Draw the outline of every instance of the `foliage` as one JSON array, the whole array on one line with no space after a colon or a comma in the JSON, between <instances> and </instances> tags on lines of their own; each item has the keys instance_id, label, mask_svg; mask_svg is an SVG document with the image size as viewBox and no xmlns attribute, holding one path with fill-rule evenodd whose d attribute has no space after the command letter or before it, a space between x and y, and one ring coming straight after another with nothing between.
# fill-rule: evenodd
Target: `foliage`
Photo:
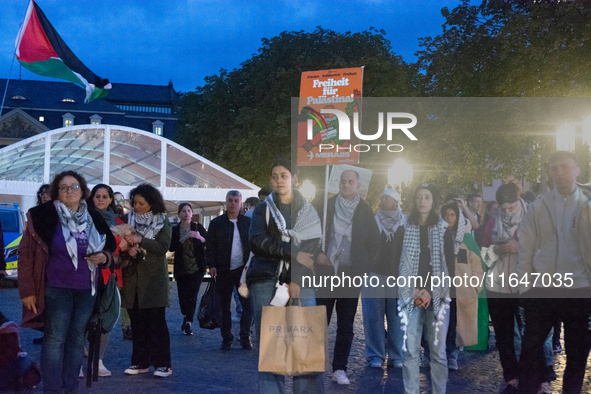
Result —
<instances>
[{"instance_id":1,"label":"foliage","mask_svg":"<svg viewBox=\"0 0 591 394\"><path fill-rule=\"evenodd\" d=\"M339 33L319 27L313 32L284 32L270 39L264 38L260 49L252 58L242 63L241 68L231 71L221 70L219 74L207 78L204 86L182 96L179 112L179 142L198 153L249 180L262 185L268 183L270 166L277 156L290 156L291 98L299 96L301 73L307 71L365 66L364 77L364 96L379 97L416 95L412 70L397 56L393 54L390 42L384 38L385 32L372 29L359 33Z\"/></svg>"}]
</instances>

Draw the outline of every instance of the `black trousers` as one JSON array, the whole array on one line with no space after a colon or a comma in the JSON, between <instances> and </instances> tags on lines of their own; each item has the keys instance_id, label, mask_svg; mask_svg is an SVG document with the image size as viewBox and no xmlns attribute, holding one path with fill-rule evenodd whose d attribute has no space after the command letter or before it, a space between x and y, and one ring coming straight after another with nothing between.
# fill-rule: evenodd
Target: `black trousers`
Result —
<instances>
[{"instance_id":1,"label":"black trousers","mask_svg":"<svg viewBox=\"0 0 591 394\"><path fill-rule=\"evenodd\" d=\"M524 316L524 335L522 341L522 350L520 364L519 393L537 393L538 385L544 381L545 365L543 351L543 344L558 317L562 320L564 327L565 350L567 358L566 366L563 378L563 394L581 393L587 360L591 347L591 299L587 298L525 298L521 300Z\"/></svg>"},{"instance_id":2,"label":"black trousers","mask_svg":"<svg viewBox=\"0 0 591 394\"><path fill-rule=\"evenodd\" d=\"M193 273L180 276L176 278L177 284L179 302L181 311L187 322L193 322L194 315L196 308L198 295L203 279L205 271L200 269Z\"/></svg>"},{"instance_id":3,"label":"black trousers","mask_svg":"<svg viewBox=\"0 0 591 394\"><path fill-rule=\"evenodd\" d=\"M336 305L337 323L337 329L332 366L334 371L339 370L347 370L348 359L354 334L353 327L359 300L358 298L318 298L316 301L317 305L322 305L326 306L327 316L327 324L330 324L332 313Z\"/></svg>"},{"instance_id":4,"label":"black trousers","mask_svg":"<svg viewBox=\"0 0 591 394\"><path fill-rule=\"evenodd\" d=\"M496 345L499 352L500 361L503 369L503 375L506 382L519 377L519 364L515 353L514 340L514 330L515 318L519 325L521 321L519 315L519 300L516 295L508 295L492 292L487 292L489 312L495 333ZM540 360L545 360L543 353Z\"/></svg>"},{"instance_id":5,"label":"black trousers","mask_svg":"<svg viewBox=\"0 0 591 394\"><path fill-rule=\"evenodd\" d=\"M233 270L222 272L218 272L216 281L222 309L222 321L221 334L224 343L231 343L234 338L231 331L232 326L231 313L231 302L233 295L233 291L234 287L239 288L240 280L244 266ZM239 296L239 299L243 309L240 322L240 338L241 342L246 342L250 340L250 329L252 322L252 310L250 300Z\"/></svg>"},{"instance_id":6,"label":"black trousers","mask_svg":"<svg viewBox=\"0 0 591 394\"><path fill-rule=\"evenodd\" d=\"M141 368L147 368L152 365L156 368L163 367L171 367L170 342L170 338L165 316L165 307L138 309L137 294L133 308L128 310L131 322L133 350L131 364L137 365Z\"/></svg>"}]
</instances>

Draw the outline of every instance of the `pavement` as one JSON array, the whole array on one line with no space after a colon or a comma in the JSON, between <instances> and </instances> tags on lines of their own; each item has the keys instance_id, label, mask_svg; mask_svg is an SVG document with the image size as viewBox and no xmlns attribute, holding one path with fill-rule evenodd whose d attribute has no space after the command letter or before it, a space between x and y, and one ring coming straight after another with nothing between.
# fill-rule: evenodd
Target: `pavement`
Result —
<instances>
[{"instance_id":1,"label":"pavement","mask_svg":"<svg viewBox=\"0 0 591 394\"><path fill-rule=\"evenodd\" d=\"M238 341L234 343L232 351L220 351L221 339L219 329L210 331L199 328L195 317L194 336L185 336L180 329L182 317L178 303L176 283L170 282L170 307L166 312L171 339L172 375L167 378L154 377L151 373L132 376L124 375L123 370L130 366L132 347L131 341L123 339L119 324L113 330L103 363L112 373L112 377L100 378L88 390L85 386L85 380L80 380L80 392L85 393L258 393L257 378L258 352L255 342L253 351L242 350ZM348 386L340 386L333 382L330 373L324 373L324 387L326 393L403 393L402 370L398 368L370 368L364 358L364 338L361 307L359 302L355 323L355 337L352 345L347 374L352 383ZM490 340L492 348L486 352L461 352L459 359L460 371L450 372L447 388L448 393L499 393L504 387L502 371L497 352L494 348L494 339ZM2 287L0 291L0 310L13 321L20 322L21 314L21 305L17 289ZM39 360L41 346L32 343L33 339L42 336L39 332L28 329L21 329L21 346L33 360ZM552 393L560 393L566 358L563 352L555 356L555 368L559 379L551 384ZM429 368L421 368L421 393L430 393ZM336 331L336 318L333 317L329 330L329 348L331 361ZM582 393L591 393L591 372L588 366ZM238 339L239 323L233 323L234 336ZM292 392L291 379L286 378L287 393ZM23 391L27 393L42 392L40 385L36 389ZM200 296L204 294L206 283L201 287Z\"/></svg>"}]
</instances>

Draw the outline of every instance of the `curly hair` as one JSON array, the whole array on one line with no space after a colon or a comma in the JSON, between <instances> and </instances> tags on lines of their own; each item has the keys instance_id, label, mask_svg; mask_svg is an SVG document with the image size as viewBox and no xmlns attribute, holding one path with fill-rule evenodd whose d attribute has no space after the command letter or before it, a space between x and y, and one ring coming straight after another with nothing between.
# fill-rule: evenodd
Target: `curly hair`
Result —
<instances>
[{"instance_id":1,"label":"curly hair","mask_svg":"<svg viewBox=\"0 0 591 394\"><path fill-rule=\"evenodd\" d=\"M129 197L130 203L133 208L134 204L134 199L136 195L143 197L150 206L151 210L154 214L166 213L166 210L163 198L160 192L154 187L145 183L141 184L130 191Z\"/></svg>"},{"instance_id":2,"label":"curly hair","mask_svg":"<svg viewBox=\"0 0 591 394\"><path fill-rule=\"evenodd\" d=\"M74 171L69 170L62 172L54 177L50 187L50 194L51 200L57 200L59 197L59 184L66 176L70 176L75 178L78 182L80 186L82 193L81 200L85 200L90 194L85 178L80 174Z\"/></svg>"},{"instance_id":3,"label":"curly hair","mask_svg":"<svg viewBox=\"0 0 591 394\"><path fill-rule=\"evenodd\" d=\"M105 184L97 184L91 191L89 196L86 201L88 206L96 209L96 207L93 200L96 194L99 189L106 189L108 194L111 199L111 202L109 206L114 212L116 208L114 197L114 193L111 187Z\"/></svg>"},{"instance_id":4,"label":"curly hair","mask_svg":"<svg viewBox=\"0 0 591 394\"><path fill-rule=\"evenodd\" d=\"M38 190L37 193L37 205L41 205L42 203L42 197L41 197L44 192L49 194L50 185L48 184L42 184Z\"/></svg>"}]
</instances>

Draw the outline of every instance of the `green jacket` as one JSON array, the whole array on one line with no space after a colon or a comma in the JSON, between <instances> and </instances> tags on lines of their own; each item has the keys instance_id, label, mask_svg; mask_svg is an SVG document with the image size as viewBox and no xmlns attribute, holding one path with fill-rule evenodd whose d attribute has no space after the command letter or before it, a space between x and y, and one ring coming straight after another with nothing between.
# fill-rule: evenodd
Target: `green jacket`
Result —
<instances>
[{"instance_id":1,"label":"green jacket","mask_svg":"<svg viewBox=\"0 0 591 394\"><path fill-rule=\"evenodd\" d=\"M122 302L121 303L123 308L132 309L136 293L138 298L138 308L143 309L169 306L169 288L168 265L166 258L166 254L170 246L171 240L172 228L170 223L166 217L163 228L156 235L154 239L143 239L140 246L147 251L144 260L138 263L131 269L125 271L123 275L123 285L121 293Z\"/></svg>"}]
</instances>

